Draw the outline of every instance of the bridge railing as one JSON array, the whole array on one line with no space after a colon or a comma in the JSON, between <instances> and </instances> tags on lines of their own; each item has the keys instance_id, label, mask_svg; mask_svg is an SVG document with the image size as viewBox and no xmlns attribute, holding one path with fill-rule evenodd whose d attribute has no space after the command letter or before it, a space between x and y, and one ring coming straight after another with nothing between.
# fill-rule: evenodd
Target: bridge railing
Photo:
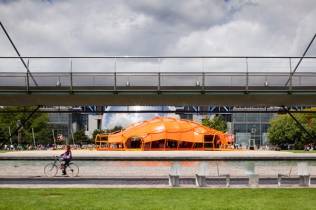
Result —
<instances>
[{"instance_id":1,"label":"bridge railing","mask_svg":"<svg viewBox=\"0 0 316 210\"><path fill-rule=\"evenodd\" d=\"M232 92L241 91L250 92L291 91L316 91L315 79L316 75L316 57L305 57L298 68L294 65L303 57L227 57L205 56L190 57L170 56L160 57L142 56L105 56L103 57L40 57L24 58L27 62L27 69L18 65L20 57L0 57L0 91L26 91L78 92L82 91L105 92L128 92L133 91L150 92L154 91L161 92L215 92L228 91Z\"/></svg>"},{"instance_id":2,"label":"bridge railing","mask_svg":"<svg viewBox=\"0 0 316 210\"><path fill-rule=\"evenodd\" d=\"M41 73L37 72L32 74L33 79L37 82L37 86L32 80L29 73L0 72L0 91L92 91L146 91L183 91L316 91L316 73L312 72L302 72L294 74L278 72L270 73L246 73L242 72L208 73L201 72L187 73L178 73L180 72L166 73L157 72L149 73L134 72L118 73L102 73L98 72L92 73L77 73L61 72ZM285 85L288 79L291 82Z\"/></svg>"}]
</instances>

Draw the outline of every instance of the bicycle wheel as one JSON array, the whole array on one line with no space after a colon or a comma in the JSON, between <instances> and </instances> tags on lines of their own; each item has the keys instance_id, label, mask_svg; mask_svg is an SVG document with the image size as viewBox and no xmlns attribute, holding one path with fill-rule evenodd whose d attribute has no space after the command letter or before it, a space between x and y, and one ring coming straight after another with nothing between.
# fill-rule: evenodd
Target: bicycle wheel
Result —
<instances>
[{"instance_id":1,"label":"bicycle wheel","mask_svg":"<svg viewBox=\"0 0 316 210\"><path fill-rule=\"evenodd\" d=\"M66 174L71 177L76 177L79 173L79 168L76 164L72 163L69 163L66 167Z\"/></svg>"},{"instance_id":2,"label":"bicycle wheel","mask_svg":"<svg viewBox=\"0 0 316 210\"><path fill-rule=\"evenodd\" d=\"M49 177L53 177L56 176L58 170L57 165L53 163L50 163L45 166L44 171L45 175Z\"/></svg>"}]
</instances>

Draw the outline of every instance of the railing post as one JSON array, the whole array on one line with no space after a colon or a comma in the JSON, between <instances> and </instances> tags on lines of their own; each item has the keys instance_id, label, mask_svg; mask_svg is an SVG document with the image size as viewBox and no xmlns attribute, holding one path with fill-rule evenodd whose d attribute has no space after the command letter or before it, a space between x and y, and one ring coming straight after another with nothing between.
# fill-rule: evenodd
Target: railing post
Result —
<instances>
[{"instance_id":1,"label":"railing post","mask_svg":"<svg viewBox=\"0 0 316 210\"><path fill-rule=\"evenodd\" d=\"M249 79L248 66L248 59L246 56L246 93L248 93L248 89Z\"/></svg>"},{"instance_id":2,"label":"railing post","mask_svg":"<svg viewBox=\"0 0 316 210\"><path fill-rule=\"evenodd\" d=\"M203 71L202 76L202 92L204 95L205 91L205 74Z\"/></svg>"},{"instance_id":3,"label":"railing post","mask_svg":"<svg viewBox=\"0 0 316 210\"><path fill-rule=\"evenodd\" d=\"M161 93L161 89L160 84L161 86L160 75L160 58L158 58L158 93L159 95Z\"/></svg>"},{"instance_id":4,"label":"railing post","mask_svg":"<svg viewBox=\"0 0 316 210\"><path fill-rule=\"evenodd\" d=\"M205 92L205 76L204 69L205 67L204 58L202 58L203 65L202 80L202 94L206 93Z\"/></svg>"},{"instance_id":5,"label":"railing post","mask_svg":"<svg viewBox=\"0 0 316 210\"><path fill-rule=\"evenodd\" d=\"M290 66L290 76L289 81L290 79L289 83L290 81L289 91L290 95L292 91L292 71L291 62L291 58L289 58Z\"/></svg>"},{"instance_id":6,"label":"railing post","mask_svg":"<svg viewBox=\"0 0 316 210\"><path fill-rule=\"evenodd\" d=\"M72 95L73 91L73 80L72 67L72 60L71 58L71 62L70 75L70 92Z\"/></svg>"},{"instance_id":7,"label":"railing post","mask_svg":"<svg viewBox=\"0 0 316 210\"><path fill-rule=\"evenodd\" d=\"M160 86L160 81L161 83L160 78L160 71L158 74L158 93L160 94L161 91Z\"/></svg>"},{"instance_id":8,"label":"railing post","mask_svg":"<svg viewBox=\"0 0 316 210\"><path fill-rule=\"evenodd\" d=\"M116 58L114 58L114 94L118 93L116 91L116 81L117 83L116 78Z\"/></svg>"},{"instance_id":9,"label":"railing post","mask_svg":"<svg viewBox=\"0 0 316 210\"><path fill-rule=\"evenodd\" d=\"M27 75L26 81L27 85L26 83L27 87L27 93L29 93L29 71L28 70L26 75ZM28 58L27 65L27 69L29 69L29 60Z\"/></svg>"}]
</instances>

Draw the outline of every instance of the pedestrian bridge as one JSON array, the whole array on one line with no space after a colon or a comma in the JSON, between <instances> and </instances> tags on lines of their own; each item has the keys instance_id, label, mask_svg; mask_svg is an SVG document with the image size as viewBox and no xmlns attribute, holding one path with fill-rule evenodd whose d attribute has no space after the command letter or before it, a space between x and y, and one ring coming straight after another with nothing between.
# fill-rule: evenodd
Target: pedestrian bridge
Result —
<instances>
[{"instance_id":1,"label":"pedestrian bridge","mask_svg":"<svg viewBox=\"0 0 316 210\"><path fill-rule=\"evenodd\" d=\"M35 106L39 105L56 106L140 106L265 106L316 106L316 57L287 57L207 57L202 57L33 57L29 58L17 57L0 57L0 106ZM21 65L21 59L25 65Z\"/></svg>"}]
</instances>

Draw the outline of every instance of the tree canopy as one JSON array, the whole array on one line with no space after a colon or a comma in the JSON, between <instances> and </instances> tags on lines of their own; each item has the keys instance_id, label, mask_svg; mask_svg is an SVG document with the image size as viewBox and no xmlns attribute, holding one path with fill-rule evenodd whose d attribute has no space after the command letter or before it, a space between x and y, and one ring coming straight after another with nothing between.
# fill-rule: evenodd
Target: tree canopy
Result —
<instances>
[{"instance_id":1,"label":"tree canopy","mask_svg":"<svg viewBox=\"0 0 316 210\"><path fill-rule=\"evenodd\" d=\"M305 114L305 113L301 114L292 114L295 119L313 136L311 138L296 122L289 114L283 114L277 115L275 119L270 120L270 127L268 130L268 137L270 143L275 145L294 144L294 148L301 149L305 146L304 145L315 141L316 133L316 114L312 113ZM311 110L316 111L313 107L312 109L304 109L307 110Z\"/></svg>"},{"instance_id":2,"label":"tree canopy","mask_svg":"<svg viewBox=\"0 0 316 210\"><path fill-rule=\"evenodd\" d=\"M227 131L228 130L226 121L221 118L221 115L216 115L218 116L214 116L212 120L211 120L209 116L206 116L206 118L202 120L202 125L204 125L204 126L212 128L220 131L226 133Z\"/></svg>"},{"instance_id":3,"label":"tree canopy","mask_svg":"<svg viewBox=\"0 0 316 210\"><path fill-rule=\"evenodd\" d=\"M85 129L81 129L73 133L73 138L72 135L69 139L69 144L72 144L74 142L76 144L89 144L93 142L93 140L88 137L85 133ZM74 141L73 139L74 136Z\"/></svg>"},{"instance_id":4,"label":"tree canopy","mask_svg":"<svg viewBox=\"0 0 316 210\"><path fill-rule=\"evenodd\" d=\"M116 126L112 129L108 129L107 128L106 133L110 133L121 130L124 128L121 126Z\"/></svg>"},{"instance_id":5,"label":"tree canopy","mask_svg":"<svg viewBox=\"0 0 316 210\"><path fill-rule=\"evenodd\" d=\"M48 124L49 120L49 115L41 113L42 114L36 113L32 115L32 117L28 119L23 126L21 130L21 144L33 144L34 143L32 128L34 131L34 135L35 141L41 143L41 144L52 143L52 128L54 127ZM9 137L9 130L13 134L12 139L13 145L18 143L18 129L19 120L22 124L28 117L31 113L26 113L20 112L26 110L32 111L36 109L36 107L8 106L10 107L0 107L0 110L7 111L5 110L11 111L15 111L17 112L4 113L0 114L0 126L4 133L6 139L10 138ZM47 137L50 135L50 138Z\"/></svg>"}]
</instances>

